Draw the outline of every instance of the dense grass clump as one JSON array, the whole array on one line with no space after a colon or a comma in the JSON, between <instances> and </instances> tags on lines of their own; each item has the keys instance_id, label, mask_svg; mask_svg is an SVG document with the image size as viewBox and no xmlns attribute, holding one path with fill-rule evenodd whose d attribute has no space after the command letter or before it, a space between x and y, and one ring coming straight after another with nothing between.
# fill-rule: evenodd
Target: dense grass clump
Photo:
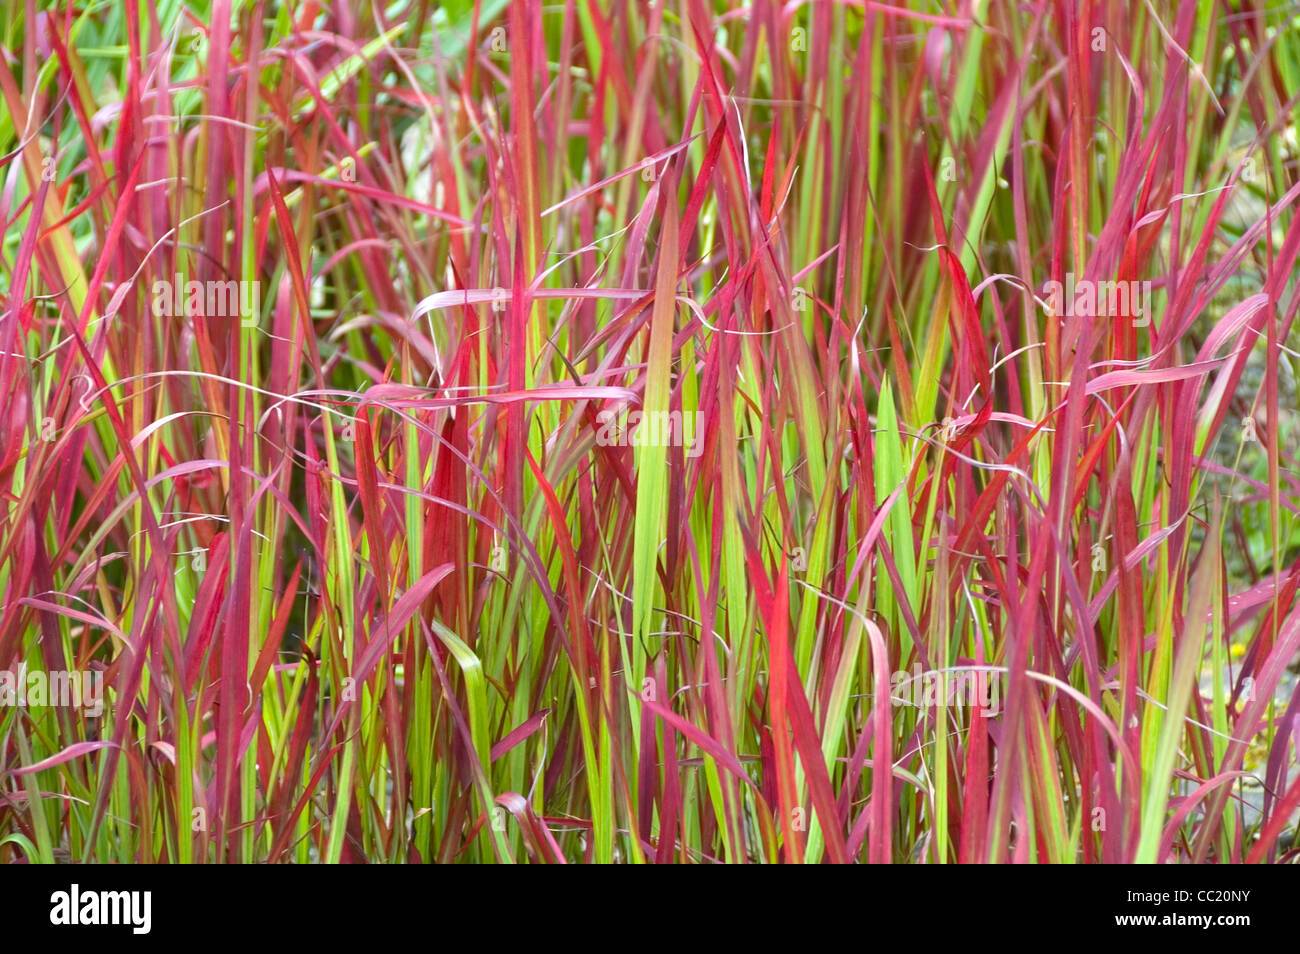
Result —
<instances>
[{"instance_id":1,"label":"dense grass clump","mask_svg":"<svg viewBox=\"0 0 1300 954\"><path fill-rule=\"evenodd\" d=\"M1298 405L1300 19L1289 4L639 0L312 2L50 0L0 6L0 797L0 862L1293 862L1300 701L1300 416Z\"/></svg>"}]
</instances>

